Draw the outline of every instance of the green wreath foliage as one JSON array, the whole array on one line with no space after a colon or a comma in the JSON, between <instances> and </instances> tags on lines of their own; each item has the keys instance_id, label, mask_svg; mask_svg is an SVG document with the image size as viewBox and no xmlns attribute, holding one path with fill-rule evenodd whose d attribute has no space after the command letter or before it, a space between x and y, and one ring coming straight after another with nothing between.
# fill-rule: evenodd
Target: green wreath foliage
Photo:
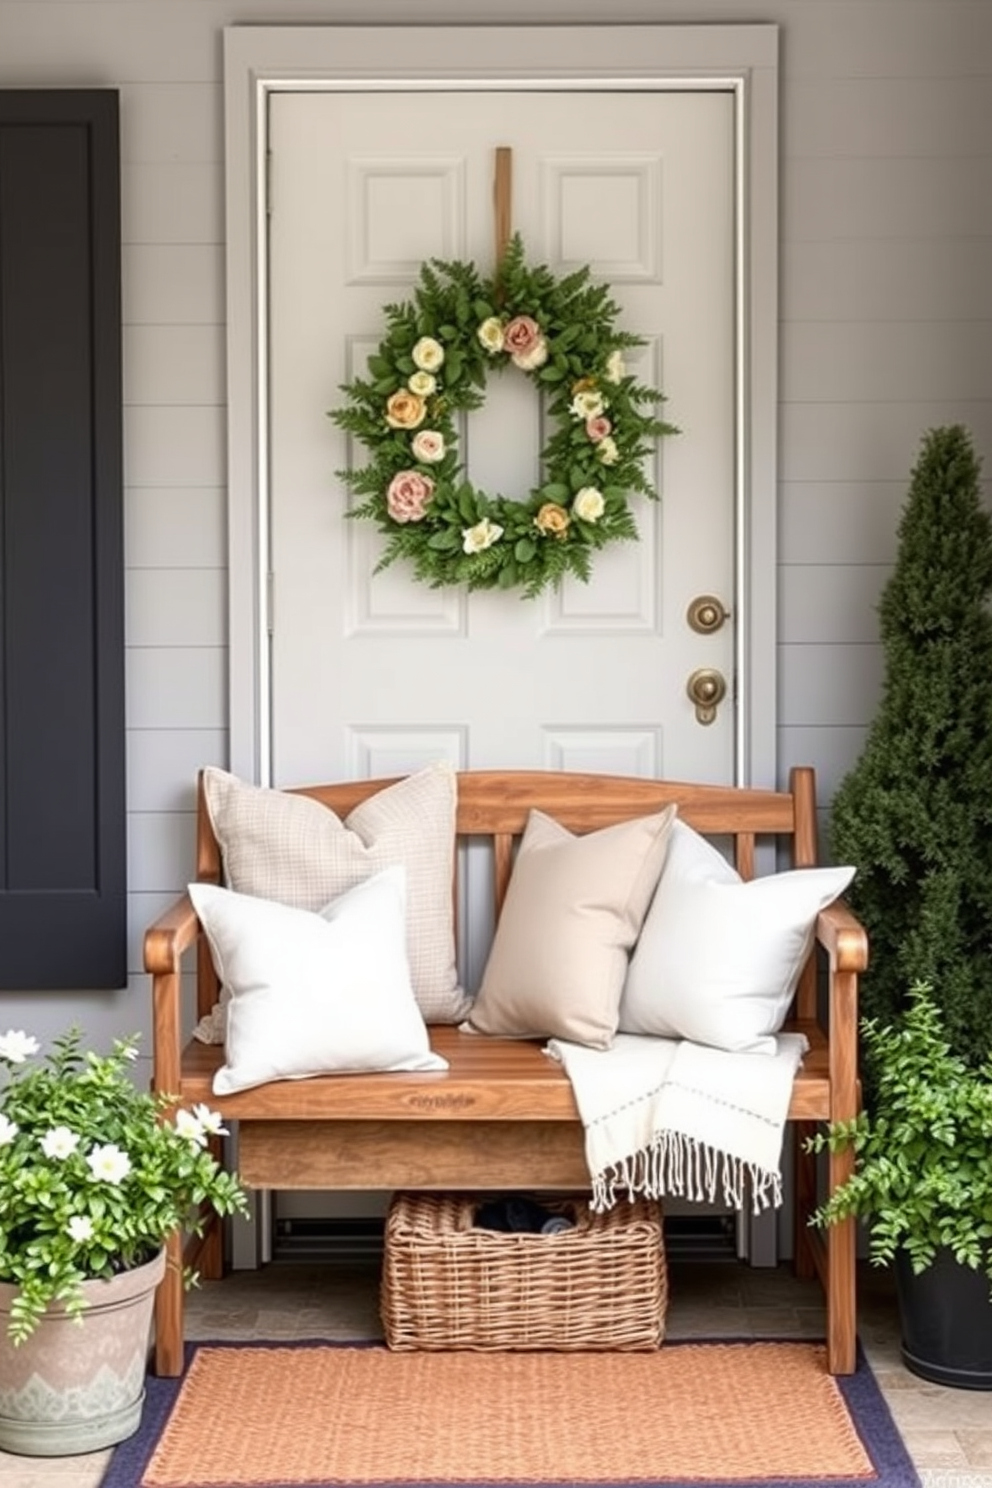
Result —
<instances>
[{"instance_id":1,"label":"green wreath foliage","mask_svg":"<svg viewBox=\"0 0 992 1488\"><path fill-rule=\"evenodd\" d=\"M557 279L546 266L528 266L519 234L512 239L493 278L483 278L472 263L432 261L423 264L410 301L385 306L386 335L368 362L367 374L341 386L348 402L329 417L370 452L367 464L337 473L359 498L348 516L372 520L388 540L376 572L403 558L412 564L415 578L433 587L465 585L469 590L521 587L524 599L560 584L567 573L587 582L593 553L614 541L637 539L637 527L627 500L632 493L658 499L643 469L659 438L679 431L656 414L664 394L638 383L626 370L623 354L644 340L617 327L618 308L605 285L592 283L588 266ZM542 483L520 500L484 493L467 479L458 452L459 418L483 405L488 376L511 365L523 372L544 396L549 437L541 453Z\"/></svg>"}]
</instances>

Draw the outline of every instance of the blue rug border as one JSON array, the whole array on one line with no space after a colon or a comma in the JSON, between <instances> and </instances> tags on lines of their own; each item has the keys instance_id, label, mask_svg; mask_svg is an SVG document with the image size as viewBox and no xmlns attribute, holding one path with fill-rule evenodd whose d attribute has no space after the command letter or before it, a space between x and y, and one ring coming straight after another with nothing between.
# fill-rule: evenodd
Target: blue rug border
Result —
<instances>
[{"instance_id":1,"label":"blue rug border","mask_svg":"<svg viewBox=\"0 0 992 1488\"><path fill-rule=\"evenodd\" d=\"M598 1480L588 1488L922 1488L922 1481L913 1464L859 1340L857 1345L855 1374L837 1377L837 1382L877 1476L873 1477L757 1478L670 1480ZM170 1379L148 1374L141 1424L136 1434L115 1448L100 1488L140 1488L141 1479L197 1351L262 1348L384 1348L383 1340L333 1340L317 1339L197 1340L186 1342L184 1374ZM666 1351L688 1345L768 1343L823 1344L818 1338L748 1337L668 1339L664 1345ZM464 1484L419 1479L403 1486L392 1480L378 1484L363 1484L360 1488L516 1488L511 1481L474 1479ZM570 1488L561 1480L544 1485L529 1483L519 1488ZM299 1484L271 1482L263 1488L300 1488ZM186 1488L204 1488L194 1482Z\"/></svg>"}]
</instances>

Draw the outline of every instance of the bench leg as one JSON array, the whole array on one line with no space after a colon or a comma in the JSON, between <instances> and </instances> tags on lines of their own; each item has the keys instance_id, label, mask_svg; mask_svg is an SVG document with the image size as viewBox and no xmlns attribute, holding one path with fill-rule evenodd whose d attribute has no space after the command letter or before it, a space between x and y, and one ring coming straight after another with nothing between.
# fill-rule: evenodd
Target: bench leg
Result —
<instances>
[{"instance_id":1,"label":"bench leg","mask_svg":"<svg viewBox=\"0 0 992 1488\"><path fill-rule=\"evenodd\" d=\"M836 1375L853 1373L855 1369L856 1341L856 1225L853 1217L826 1227L826 1265L827 1359L829 1372ZM831 1154L829 1161L829 1178L831 1192L847 1177L853 1167L853 1153Z\"/></svg>"},{"instance_id":2,"label":"bench leg","mask_svg":"<svg viewBox=\"0 0 992 1488\"><path fill-rule=\"evenodd\" d=\"M178 1231L167 1241L167 1259L165 1272L156 1292L155 1305L155 1326L154 1371L158 1376L177 1377L182 1374L184 1366L184 1341L183 1237Z\"/></svg>"},{"instance_id":3,"label":"bench leg","mask_svg":"<svg viewBox=\"0 0 992 1488\"><path fill-rule=\"evenodd\" d=\"M222 1220L217 1215L212 1215L205 1226L203 1235L198 1248L196 1260L196 1270L201 1280L214 1281L222 1279L224 1272L224 1232Z\"/></svg>"}]
</instances>

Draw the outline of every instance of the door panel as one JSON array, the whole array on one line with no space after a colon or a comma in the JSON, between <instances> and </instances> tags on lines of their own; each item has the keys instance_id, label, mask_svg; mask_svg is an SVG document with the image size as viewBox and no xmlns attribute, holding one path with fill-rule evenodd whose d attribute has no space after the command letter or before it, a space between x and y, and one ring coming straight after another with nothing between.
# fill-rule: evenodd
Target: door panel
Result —
<instances>
[{"instance_id":1,"label":"door panel","mask_svg":"<svg viewBox=\"0 0 992 1488\"><path fill-rule=\"evenodd\" d=\"M496 91L485 92L284 92L270 97L271 205L269 248L272 779L277 783L402 771L443 755L461 767L521 765L592 769L710 780L734 778L733 701L703 726L686 695L686 679L699 666L718 668L733 692L734 621L708 636L690 630L685 612L695 594L713 593L734 609L734 106L730 92ZM496 146L513 150L513 227L522 233L530 262L543 261L559 274L586 262L622 307L621 324L647 342L628 358L640 381L666 390L665 415L683 431L660 446L649 472L661 500L632 499L641 540L596 554L592 579L526 602L516 593L433 591L415 583L402 563L374 576L380 541L370 523L346 521L347 496L335 474L353 454L326 414L384 333L382 306L409 293L424 259L471 259L489 273L494 254L493 173ZM542 439L540 402L527 378L491 378L484 407L468 419L459 447L472 481L508 495L534 485Z\"/></svg>"}]
</instances>

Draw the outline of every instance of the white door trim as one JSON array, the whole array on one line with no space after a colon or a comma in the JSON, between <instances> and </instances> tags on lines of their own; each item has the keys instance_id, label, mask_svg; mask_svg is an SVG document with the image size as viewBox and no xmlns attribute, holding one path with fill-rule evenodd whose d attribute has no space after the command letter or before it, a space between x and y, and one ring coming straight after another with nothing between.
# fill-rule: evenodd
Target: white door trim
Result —
<instances>
[{"instance_id":1,"label":"white door trim","mask_svg":"<svg viewBox=\"0 0 992 1488\"><path fill-rule=\"evenodd\" d=\"M400 27L246 25L224 28L227 280L230 768L245 779L269 781L267 325L267 104L274 90L407 90L732 89L737 115L737 375L735 528L738 673L736 772L742 782L772 783L776 772L777 208L778 29L775 25L689 26L684 25Z\"/></svg>"}]
</instances>

